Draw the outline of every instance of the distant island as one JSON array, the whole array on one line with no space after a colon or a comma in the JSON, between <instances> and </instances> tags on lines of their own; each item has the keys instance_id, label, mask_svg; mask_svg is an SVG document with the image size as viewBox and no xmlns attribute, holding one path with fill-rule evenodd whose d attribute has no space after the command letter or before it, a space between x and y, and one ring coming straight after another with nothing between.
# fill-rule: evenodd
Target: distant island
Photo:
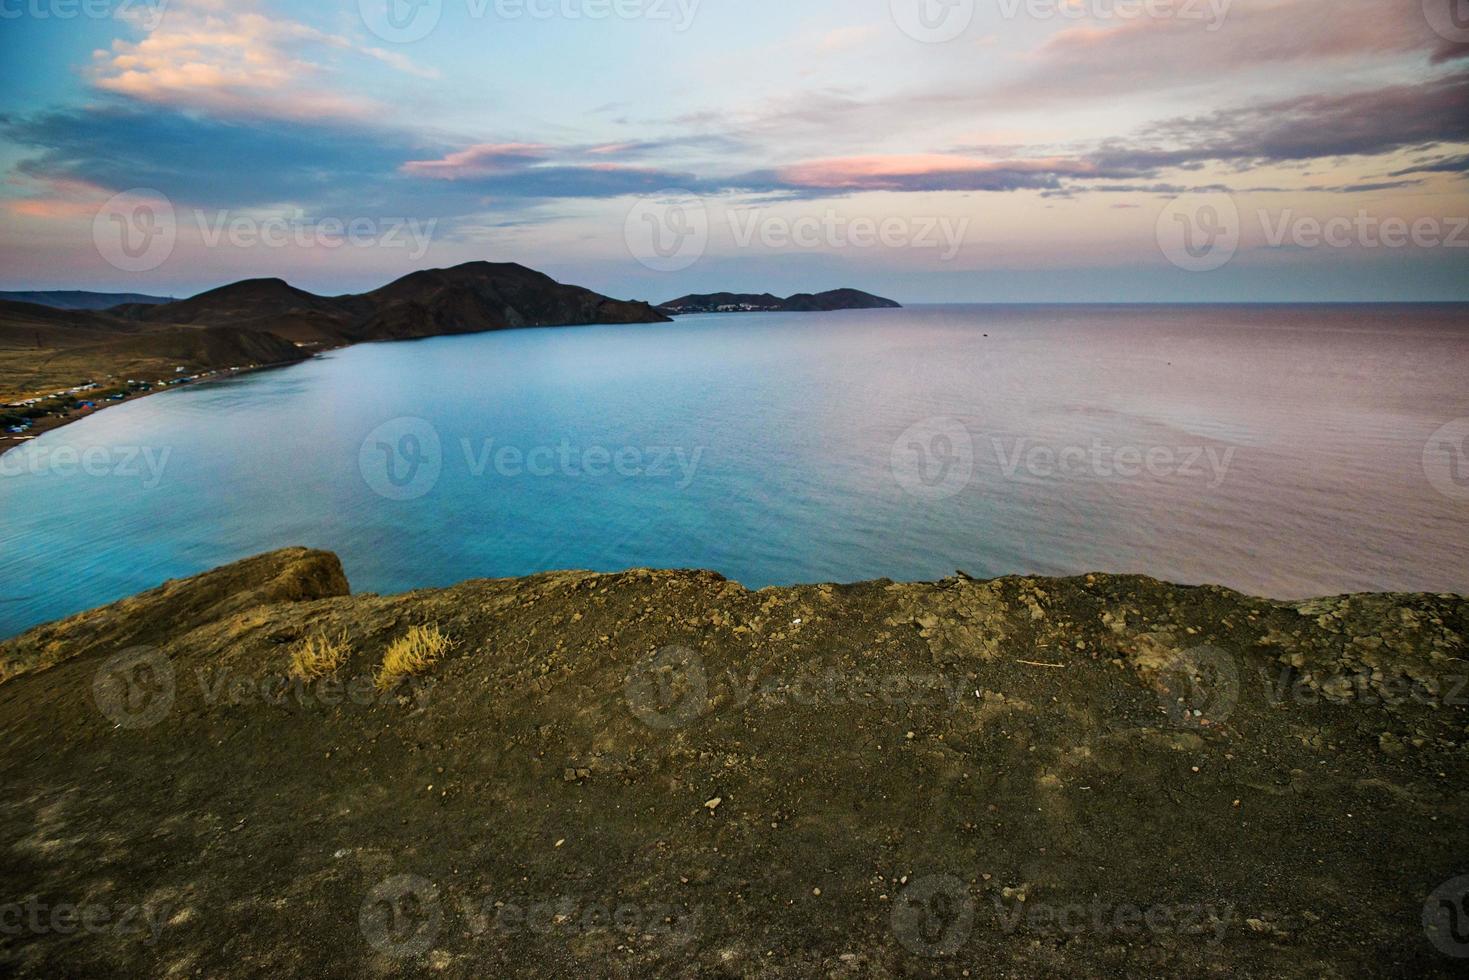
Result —
<instances>
[{"instance_id":1,"label":"distant island","mask_svg":"<svg viewBox=\"0 0 1469 980\"><path fill-rule=\"evenodd\" d=\"M843 288L815 294L801 293L783 299L770 294L744 294L724 292L708 294L693 294L661 304L657 309L671 315L742 312L824 312L861 309L900 309L901 305L894 301L851 288Z\"/></svg>"},{"instance_id":2,"label":"distant island","mask_svg":"<svg viewBox=\"0 0 1469 980\"><path fill-rule=\"evenodd\" d=\"M125 304L163 304L172 302L173 298L130 293L106 293L74 290L54 291L0 292L0 302L19 302L46 306L60 309L81 310L103 310Z\"/></svg>"},{"instance_id":3,"label":"distant island","mask_svg":"<svg viewBox=\"0 0 1469 980\"><path fill-rule=\"evenodd\" d=\"M23 293L43 302L0 300L0 450L112 403L207 377L305 360L317 352L363 342L413 339L523 327L669 322L647 302L615 300L514 263L471 262L451 268L417 271L369 293L329 297L316 295L274 278L245 280L175 302L135 294ZM100 310L87 305L112 298L122 301Z\"/></svg>"}]
</instances>

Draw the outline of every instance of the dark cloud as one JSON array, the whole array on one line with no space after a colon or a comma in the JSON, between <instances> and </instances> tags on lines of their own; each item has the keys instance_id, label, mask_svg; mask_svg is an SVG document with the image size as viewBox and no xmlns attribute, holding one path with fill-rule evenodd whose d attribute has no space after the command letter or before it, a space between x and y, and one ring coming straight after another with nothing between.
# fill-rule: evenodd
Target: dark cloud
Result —
<instances>
[{"instance_id":1,"label":"dark cloud","mask_svg":"<svg viewBox=\"0 0 1469 980\"><path fill-rule=\"evenodd\" d=\"M1387 176L1396 177L1425 173L1454 173L1469 174L1469 154L1462 154L1425 161L1411 167L1391 172Z\"/></svg>"},{"instance_id":2,"label":"dark cloud","mask_svg":"<svg viewBox=\"0 0 1469 980\"><path fill-rule=\"evenodd\" d=\"M1089 157L1104 168L1150 172L1166 168L1195 168L1210 162L1249 166L1379 154L1469 141L1469 71L1414 85L1402 85L1339 95L1315 95L1167 121L1149 128L1137 141L1107 143Z\"/></svg>"},{"instance_id":3,"label":"dark cloud","mask_svg":"<svg viewBox=\"0 0 1469 980\"><path fill-rule=\"evenodd\" d=\"M417 151L405 135L387 130L281 121L228 122L181 111L103 104L96 107L5 119L0 124L5 139L33 152L16 167L21 174L36 178L81 180L113 191L147 186L186 204L240 207L288 201L323 201L370 198L383 180L390 180L397 166Z\"/></svg>"}]
</instances>

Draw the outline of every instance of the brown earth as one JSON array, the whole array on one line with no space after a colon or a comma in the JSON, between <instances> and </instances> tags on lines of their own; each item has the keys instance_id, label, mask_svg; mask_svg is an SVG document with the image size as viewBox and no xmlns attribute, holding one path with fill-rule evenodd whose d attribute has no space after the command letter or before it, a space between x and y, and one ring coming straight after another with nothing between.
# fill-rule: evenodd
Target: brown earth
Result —
<instances>
[{"instance_id":1,"label":"brown earth","mask_svg":"<svg viewBox=\"0 0 1469 980\"><path fill-rule=\"evenodd\" d=\"M0 643L0 781L0 971L17 976L501 976L734 977L1060 976L1463 977L1469 954L1469 834L1468 601L1453 595L1366 595L1287 604L1125 576L802 587L751 592L708 572L557 573L392 596L351 595L335 556L296 549L248 560ZM435 624L455 645L434 667L383 695L372 684L389 643L419 625ZM328 680L284 681L299 640L346 634L351 654Z\"/></svg>"}]
</instances>

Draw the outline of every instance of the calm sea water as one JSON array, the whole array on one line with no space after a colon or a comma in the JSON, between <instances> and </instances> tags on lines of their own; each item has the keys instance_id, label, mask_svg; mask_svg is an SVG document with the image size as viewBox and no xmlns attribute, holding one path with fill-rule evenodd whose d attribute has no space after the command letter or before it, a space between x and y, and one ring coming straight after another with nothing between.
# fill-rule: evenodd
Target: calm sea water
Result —
<instances>
[{"instance_id":1,"label":"calm sea water","mask_svg":"<svg viewBox=\"0 0 1469 980\"><path fill-rule=\"evenodd\" d=\"M338 551L356 590L388 592L560 568L708 567L749 585L1020 573L1135 572L1283 597L1383 589L1469 592L1469 420L1469 391L1469 309L1333 307L968 307L822 314L697 317L665 325L530 330L348 348L297 366L173 391L110 409L0 457L0 636L261 551L296 544Z\"/></svg>"}]
</instances>

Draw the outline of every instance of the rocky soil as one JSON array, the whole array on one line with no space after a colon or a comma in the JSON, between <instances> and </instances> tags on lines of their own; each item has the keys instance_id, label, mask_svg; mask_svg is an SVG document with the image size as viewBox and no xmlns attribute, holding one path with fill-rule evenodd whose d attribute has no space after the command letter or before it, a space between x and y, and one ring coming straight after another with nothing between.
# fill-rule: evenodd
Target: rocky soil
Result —
<instances>
[{"instance_id":1,"label":"rocky soil","mask_svg":"<svg viewBox=\"0 0 1469 980\"><path fill-rule=\"evenodd\" d=\"M705 572L559 573L387 597L351 594L335 556L295 549L250 560L0 642L0 973L23 976L593 976L632 977L1465 976L1469 954L1469 602L1454 595L1368 595L1287 604L1129 576L747 589ZM388 644L419 624L436 624L454 646L436 665L386 692L373 682ZM289 679L292 651L306 637L346 635L351 653L332 675L309 682Z\"/></svg>"}]
</instances>

